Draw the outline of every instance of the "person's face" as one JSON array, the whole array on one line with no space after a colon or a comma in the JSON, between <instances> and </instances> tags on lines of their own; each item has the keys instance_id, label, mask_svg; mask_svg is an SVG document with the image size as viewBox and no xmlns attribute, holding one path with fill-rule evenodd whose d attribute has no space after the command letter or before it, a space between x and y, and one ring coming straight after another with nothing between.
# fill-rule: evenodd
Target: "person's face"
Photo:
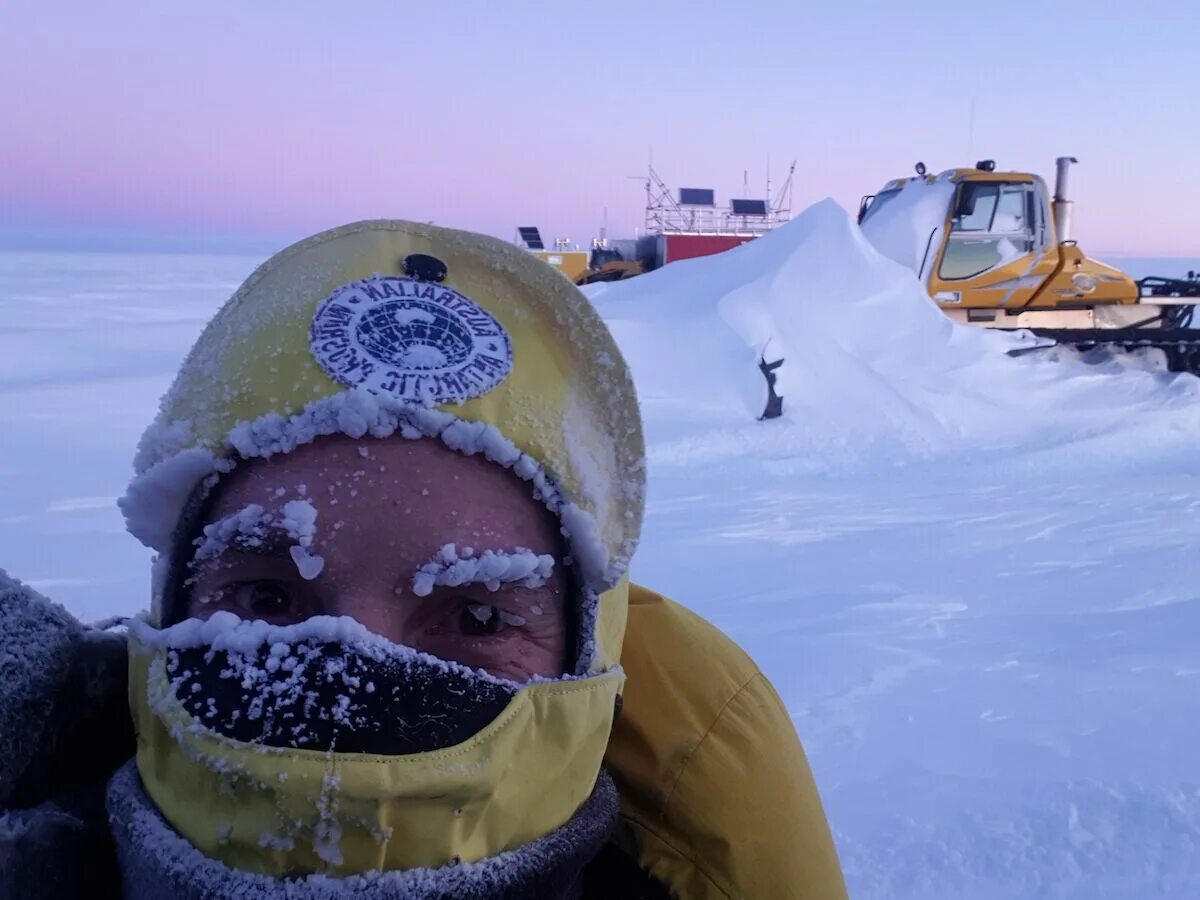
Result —
<instances>
[{"instance_id":1,"label":"person's face","mask_svg":"<svg viewBox=\"0 0 1200 900\"><path fill-rule=\"evenodd\" d=\"M249 540L232 537L218 554L194 561L186 594L186 616L205 619L218 609L278 624L294 624L316 615L350 616L378 635L425 652L515 680L561 675L566 667L568 579L563 567L559 529L554 516L533 498L531 487L505 468L479 457L465 457L434 440L362 439L330 435L287 454L244 464L223 481L206 523L223 521L253 505L261 506L272 521ZM553 556L556 564L545 583L534 588L516 581L465 584L455 587L425 582L414 592L414 578L420 570L435 571L440 548L454 543L459 551L514 553L519 548ZM294 558L297 540L283 523L285 503L307 499L318 514L309 553L324 560L318 576L307 578L316 566Z\"/></svg>"}]
</instances>

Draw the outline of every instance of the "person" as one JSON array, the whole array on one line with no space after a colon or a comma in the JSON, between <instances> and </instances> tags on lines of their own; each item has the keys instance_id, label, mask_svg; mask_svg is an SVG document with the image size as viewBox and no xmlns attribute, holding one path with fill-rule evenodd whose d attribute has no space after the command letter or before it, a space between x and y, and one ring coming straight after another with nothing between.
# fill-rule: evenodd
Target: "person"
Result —
<instances>
[{"instance_id":1,"label":"person","mask_svg":"<svg viewBox=\"0 0 1200 900\"><path fill-rule=\"evenodd\" d=\"M646 472L641 422L630 374L603 322L573 284L529 254L492 238L399 221L371 221L327 231L284 250L259 268L212 320L190 353L137 450L134 478L121 504L130 531L155 551L150 609L119 634L89 630L18 581L0 577L0 809L0 892L13 897L238 898L837 898L846 892L819 796L786 709L759 670L727 637L683 607L629 581L643 514Z\"/></svg>"}]
</instances>

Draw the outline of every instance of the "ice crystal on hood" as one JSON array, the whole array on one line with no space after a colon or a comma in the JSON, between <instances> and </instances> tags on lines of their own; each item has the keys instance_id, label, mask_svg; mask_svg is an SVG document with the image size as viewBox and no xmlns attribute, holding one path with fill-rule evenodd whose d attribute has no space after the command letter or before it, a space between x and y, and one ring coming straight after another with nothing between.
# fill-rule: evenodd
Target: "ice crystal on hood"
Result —
<instances>
[{"instance_id":1,"label":"ice crystal on hood","mask_svg":"<svg viewBox=\"0 0 1200 900\"><path fill-rule=\"evenodd\" d=\"M191 492L200 481L217 471L227 470L232 464L218 459L209 449L193 447L166 458L152 466L135 478L118 504L125 517L129 531L149 546L161 552L167 552L182 510Z\"/></svg>"},{"instance_id":2,"label":"ice crystal on hood","mask_svg":"<svg viewBox=\"0 0 1200 900\"><path fill-rule=\"evenodd\" d=\"M310 403L292 416L272 413L235 425L227 435L228 448L243 459L264 459L285 454L324 435L343 434L355 439L369 437L384 439L397 434L406 439L434 438L466 456L480 455L507 468L531 485L533 496L558 517L582 591L580 671L587 670L594 661L596 649L591 632L598 594L616 584L625 572L635 541L626 542L611 556L594 511L568 500L539 461L521 450L490 423L462 420L439 410L416 406L357 387ZM172 535L191 491L201 479L232 470L236 463L204 449L187 450L135 478L121 504L131 532L162 554L169 553ZM296 564L303 577L319 575L323 562L311 552ZM314 524L298 507L293 519L297 541ZM600 474L588 468L582 477L593 480ZM413 581L425 589L427 580ZM594 484L586 493L595 496Z\"/></svg>"},{"instance_id":3,"label":"ice crystal on hood","mask_svg":"<svg viewBox=\"0 0 1200 900\"><path fill-rule=\"evenodd\" d=\"M342 836L342 827L337 815L341 790L340 777L335 774L327 774L323 776L321 791L316 803L319 818L314 829L312 845L314 852L329 865L340 865L343 861L343 855L340 847Z\"/></svg>"},{"instance_id":4,"label":"ice crystal on hood","mask_svg":"<svg viewBox=\"0 0 1200 900\"><path fill-rule=\"evenodd\" d=\"M170 420L156 419L144 433L138 444L134 460L134 470L139 474L146 472L158 462L167 459L196 444L191 422L184 420Z\"/></svg>"},{"instance_id":5,"label":"ice crystal on hood","mask_svg":"<svg viewBox=\"0 0 1200 900\"><path fill-rule=\"evenodd\" d=\"M428 596L436 586L459 586L469 584L484 584L490 592L499 590L502 584L515 583L528 588L540 587L546 583L553 571L554 557L548 554L537 554L527 548L516 548L513 552L488 550L476 556L472 548L465 548L460 555L455 544L451 543L442 547L434 559L422 566L413 576L412 589L417 596Z\"/></svg>"},{"instance_id":6,"label":"ice crystal on hood","mask_svg":"<svg viewBox=\"0 0 1200 900\"><path fill-rule=\"evenodd\" d=\"M612 585L623 572L624 553L614 566L590 512L569 503L538 461L523 452L494 426L487 423L462 420L438 410L413 406L357 388L313 402L292 417L271 413L253 421L238 423L227 436L231 448L244 459L264 458L287 453L324 435L345 434L356 439L366 436L386 438L398 433L406 439L436 438L463 455L480 455L513 471L532 485L535 497L560 517L585 581L604 586ZM134 480L121 503L130 531L159 552L168 552L172 534L190 491L204 476L233 469L234 462L220 459L207 449L192 448L158 464Z\"/></svg>"}]
</instances>

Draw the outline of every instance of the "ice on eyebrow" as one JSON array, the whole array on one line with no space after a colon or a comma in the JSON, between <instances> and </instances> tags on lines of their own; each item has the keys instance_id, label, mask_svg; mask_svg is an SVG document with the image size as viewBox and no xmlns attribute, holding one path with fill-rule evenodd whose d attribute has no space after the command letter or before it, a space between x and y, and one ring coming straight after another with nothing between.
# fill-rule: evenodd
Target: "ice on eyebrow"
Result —
<instances>
[{"instance_id":1,"label":"ice on eyebrow","mask_svg":"<svg viewBox=\"0 0 1200 900\"><path fill-rule=\"evenodd\" d=\"M203 536L196 541L197 548L192 565L219 556L232 544L244 548L262 547L270 530L285 533L295 544L289 548L289 553L297 568L298 574L305 580L314 580L324 568L324 558L309 552L316 534L317 511L310 500L292 500L284 504L281 517L267 511L260 504L250 504L238 511L204 527Z\"/></svg>"},{"instance_id":2,"label":"ice on eyebrow","mask_svg":"<svg viewBox=\"0 0 1200 900\"><path fill-rule=\"evenodd\" d=\"M487 550L477 554L470 548L466 548L460 553L455 544L450 543L443 546L431 561L421 566L413 576L412 589L416 596L428 596L436 586L459 586L469 584L483 584L491 591L499 590L501 585L515 583L528 588L536 588L545 585L553 571L554 557L548 554L538 554L528 549L519 547L512 551L499 551Z\"/></svg>"},{"instance_id":3,"label":"ice on eyebrow","mask_svg":"<svg viewBox=\"0 0 1200 900\"><path fill-rule=\"evenodd\" d=\"M266 512L263 506L256 504L249 504L237 512L204 526L202 537L197 538L195 542L197 549L194 555L194 562L198 562L218 556L226 550L231 543L238 543L243 546L254 547L261 546L269 528L274 522L274 516Z\"/></svg>"}]
</instances>

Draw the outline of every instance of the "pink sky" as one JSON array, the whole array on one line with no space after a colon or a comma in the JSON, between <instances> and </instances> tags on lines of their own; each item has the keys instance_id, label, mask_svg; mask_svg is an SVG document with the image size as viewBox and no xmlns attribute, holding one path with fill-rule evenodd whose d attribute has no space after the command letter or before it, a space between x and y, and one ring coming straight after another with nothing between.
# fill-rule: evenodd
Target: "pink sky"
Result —
<instances>
[{"instance_id":1,"label":"pink sky","mask_svg":"<svg viewBox=\"0 0 1200 900\"><path fill-rule=\"evenodd\" d=\"M413 218L511 237L518 223L584 243L597 233L606 206L612 235L628 234L641 223L642 193L630 176L644 173L651 147L658 170L672 186L713 186L723 198L740 193L745 170L754 195L761 195L770 154L775 185L796 158L795 209L830 195L848 208L921 158L935 171L993 156L1002 168L1032 169L1050 177L1055 155L1076 155L1077 236L1092 251L1200 256L1200 181L1192 164L1200 138L1193 42L1200 18L1194 4L1150 2L1108 13L1087 2L1009 4L999 11L940 2L884 12L857 0L811 9L779 0L740 4L663 0L657 3L375 3L141 4L29 3L0 10L0 122L0 243L30 231L61 238L110 230L157 234L293 237L366 216Z\"/></svg>"}]
</instances>

